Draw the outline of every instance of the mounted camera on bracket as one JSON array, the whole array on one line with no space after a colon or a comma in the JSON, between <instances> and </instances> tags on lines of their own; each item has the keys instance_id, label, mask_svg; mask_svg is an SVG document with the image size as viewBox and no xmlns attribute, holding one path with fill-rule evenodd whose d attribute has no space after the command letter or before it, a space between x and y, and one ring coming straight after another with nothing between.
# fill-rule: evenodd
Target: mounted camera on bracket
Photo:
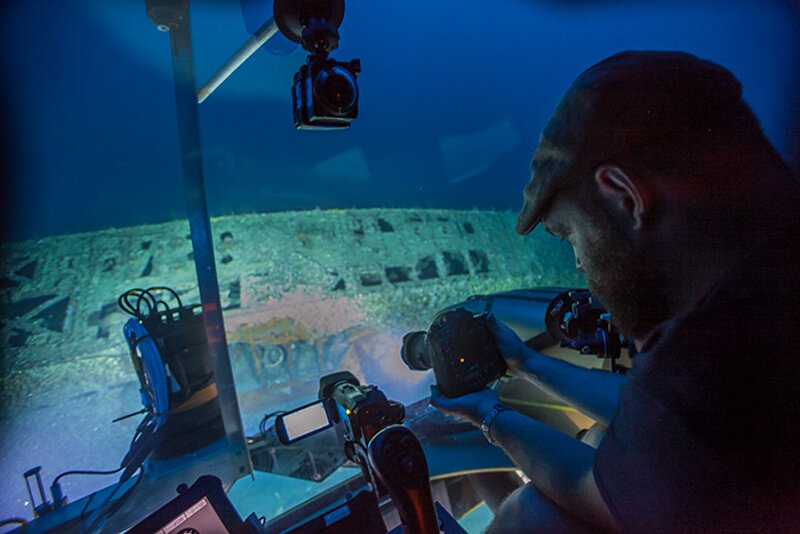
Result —
<instances>
[{"instance_id":1,"label":"mounted camera on bracket","mask_svg":"<svg viewBox=\"0 0 800 534\"><path fill-rule=\"evenodd\" d=\"M356 77L361 72L359 59L340 63L329 57L330 52L337 48L339 38L338 29L342 22L344 14L344 0L274 0L274 17L279 30L289 39L300 44L310 53L307 62L295 75L292 93L294 120L297 129L340 129L349 127L350 122L357 117L359 92Z\"/></svg>"}]
</instances>

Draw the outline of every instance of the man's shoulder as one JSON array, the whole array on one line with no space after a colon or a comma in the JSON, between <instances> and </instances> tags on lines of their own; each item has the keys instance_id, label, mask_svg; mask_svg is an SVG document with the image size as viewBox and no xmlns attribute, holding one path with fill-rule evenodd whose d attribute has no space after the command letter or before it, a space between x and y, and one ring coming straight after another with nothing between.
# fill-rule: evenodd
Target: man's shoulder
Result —
<instances>
[{"instance_id":1,"label":"man's shoulder","mask_svg":"<svg viewBox=\"0 0 800 534\"><path fill-rule=\"evenodd\" d=\"M798 497L797 479L800 475L800 408L795 387L800 381L800 360L793 349L800 344L800 250L794 234L789 233L763 242L689 313L664 323L655 330L645 350L635 358L629 382L622 388L618 412L595 458L595 477L618 520L632 528L669 525L681 527L683 519L713 526L717 512L738 520L737 506L749 501L762 502L760 495L768 495L776 504L783 494L778 486ZM767 524L783 521L788 508L776 505L773 515L764 518ZM695 506L701 499L705 508Z\"/></svg>"},{"instance_id":2,"label":"man's shoulder","mask_svg":"<svg viewBox=\"0 0 800 534\"><path fill-rule=\"evenodd\" d=\"M780 417L781 410L771 413L794 396L794 387L788 387L787 381L800 381L800 361L792 348L800 345L800 245L797 231L784 231L761 241L746 258L723 278L690 313L659 325L649 350L636 357L632 378L648 393L684 416L688 423L701 431L709 431L710 421L737 420L756 411L765 423Z\"/></svg>"},{"instance_id":3,"label":"man's shoulder","mask_svg":"<svg viewBox=\"0 0 800 534\"><path fill-rule=\"evenodd\" d=\"M699 302L691 312L658 325L650 337L644 360L653 360L651 364L642 367L654 372L665 371L665 367L688 367L701 369L708 365L729 365L749 356L759 357L760 348L776 344L790 346L791 341L800 341L800 315L797 311L800 300L800 228L793 226L782 231L771 233L752 247L743 260L732 268Z\"/></svg>"}]
</instances>

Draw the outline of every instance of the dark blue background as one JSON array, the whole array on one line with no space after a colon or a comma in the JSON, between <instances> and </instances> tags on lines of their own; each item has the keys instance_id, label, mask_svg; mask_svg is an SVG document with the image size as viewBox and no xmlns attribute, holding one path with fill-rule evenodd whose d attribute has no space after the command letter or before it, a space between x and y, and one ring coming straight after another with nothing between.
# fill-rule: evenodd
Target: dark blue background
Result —
<instances>
[{"instance_id":1,"label":"dark blue background","mask_svg":"<svg viewBox=\"0 0 800 534\"><path fill-rule=\"evenodd\" d=\"M293 129L290 102L291 77L306 58L302 49L283 56L260 50L200 107L207 189L212 214L311 208L393 206L517 209L537 136L563 91L582 69L622 49L682 49L722 63L737 75L768 136L796 169L800 163L798 136L800 61L798 12L792 1L661 1L621 2L505 0L348 0L337 59L362 59L360 116L348 132L298 132ZM3 144L2 226L4 238L13 240L167 220L185 216L168 40L145 16L144 1L28 0L3 3L0 27ZM191 1L196 70L201 84L249 37L239 1Z\"/></svg>"}]
</instances>

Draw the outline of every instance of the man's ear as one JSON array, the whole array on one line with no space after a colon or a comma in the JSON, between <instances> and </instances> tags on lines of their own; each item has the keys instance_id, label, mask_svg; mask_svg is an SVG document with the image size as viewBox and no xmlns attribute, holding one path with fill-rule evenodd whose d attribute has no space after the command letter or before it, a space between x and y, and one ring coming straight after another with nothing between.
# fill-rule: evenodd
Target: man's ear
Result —
<instances>
[{"instance_id":1,"label":"man's ear","mask_svg":"<svg viewBox=\"0 0 800 534\"><path fill-rule=\"evenodd\" d=\"M633 180L627 172L618 166L607 164L597 167L594 176L600 195L614 208L632 222L634 230L641 230L643 217L649 207L647 202L648 197L642 183Z\"/></svg>"}]
</instances>

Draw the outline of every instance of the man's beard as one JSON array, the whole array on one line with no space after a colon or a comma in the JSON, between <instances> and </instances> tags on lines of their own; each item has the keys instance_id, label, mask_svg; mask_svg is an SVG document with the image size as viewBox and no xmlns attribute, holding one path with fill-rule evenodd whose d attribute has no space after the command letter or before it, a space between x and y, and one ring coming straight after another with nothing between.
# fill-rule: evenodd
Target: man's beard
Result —
<instances>
[{"instance_id":1,"label":"man's beard","mask_svg":"<svg viewBox=\"0 0 800 534\"><path fill-rule=\"evenodd\" d=\"M643 254L637 253L632 244L624 235L614 230L607 220L598 226L594 239L587 243L585 270L590 291L599 298L604 306L611 315L612 321L621 333L634 340L643 340L657 324L669 318L665 288L659 281L656 271Z\"/></svg>"}]
</instances>

